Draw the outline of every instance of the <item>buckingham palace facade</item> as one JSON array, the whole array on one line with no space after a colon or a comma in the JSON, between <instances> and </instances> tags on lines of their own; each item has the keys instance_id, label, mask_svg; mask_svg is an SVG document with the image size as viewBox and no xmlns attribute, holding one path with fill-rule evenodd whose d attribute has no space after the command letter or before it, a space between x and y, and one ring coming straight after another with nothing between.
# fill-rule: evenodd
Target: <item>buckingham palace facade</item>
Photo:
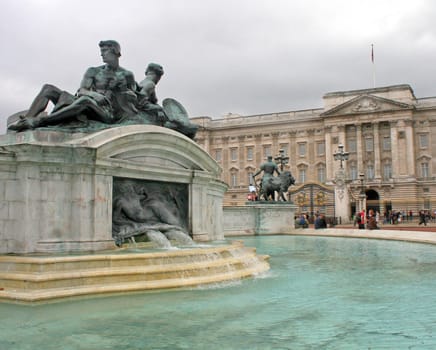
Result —
<instances>
[{"instance_id":1,"label":"buckingham palace facade","mask_svg":"<svg viewBox=\"0 0 436 350\"><path fill-rule=\"evenodd\" d=\"M436 97L416 98L410 85L396 85L385 87L348 91L333 92L323 95L323 108L245 116L230 114L221 119L205 117L192 118L191 121L199 125L196 140L223 168L222 179L229 187L223 204L229 206L242 205L246 202L249 183L254 183L253 176L269 155L276 157L280 151L289 158L288 164L284 165L284 170L290 170L297 182L289 190L289 198L301 207L301 211L326 211L328 215L334 215L334 189L336 175L341 165L334 156L341 144L349 159L343 162L349 199L350 213L355 211L359 194L365 193L368 205L380 211L397 210L415 213L421 209L436 210L436 157L432 157L436 148Z\"/></svg>"}]
</instances>

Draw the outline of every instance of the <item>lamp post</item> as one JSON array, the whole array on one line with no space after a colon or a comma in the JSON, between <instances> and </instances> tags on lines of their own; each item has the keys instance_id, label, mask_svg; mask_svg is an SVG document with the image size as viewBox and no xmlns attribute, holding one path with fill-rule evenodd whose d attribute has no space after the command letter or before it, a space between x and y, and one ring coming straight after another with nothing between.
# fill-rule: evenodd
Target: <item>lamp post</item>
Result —
<instances>
[{"instance_id":1,"label":"lamp post","mask_svg":"<svg viewBox=\"0 0 436 350\"><path fill-rule=\"evenodd\" d=\"M283 171L283 169L284 165L288 164L289 160L289 157L287 156L285 156L284 149L280 149L279 151L279 155L274 158L274 159L280 166L280 170Z\"/></svg>"},{"instance_id":2,"label":"lamp post","mask_svg":"<svg viewBox=\"0 0 436 350\"><path fill-rule=\"evenodd\" d=\"M344 152L344 145L339 143L337 152L333 154L335 160L340 160L340 169L343 169L343 161L348 160L349 154L349 152Z\"/></svg>"}]
</instances>

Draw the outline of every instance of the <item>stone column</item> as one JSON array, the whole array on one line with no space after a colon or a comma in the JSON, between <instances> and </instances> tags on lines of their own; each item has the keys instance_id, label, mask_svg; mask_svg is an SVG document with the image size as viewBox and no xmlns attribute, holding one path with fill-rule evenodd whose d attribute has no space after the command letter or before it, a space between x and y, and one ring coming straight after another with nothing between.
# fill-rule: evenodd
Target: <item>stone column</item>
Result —
<instances>
[{"instance_id":1,"label":"stone column","mask_svg":"<svg viewBox=\"0 0 436 350\"><path fill-rule=\"evenodd\" d=\"M356 139L357 159L357 166L358 174L363 173L365 173L364 169L363 160L363 153L366 151L363 149L362 138L362 125L357 123L356 128Z\"/></svg>"},{"instance_id":2,"label":"stone column","mask_svg":"<svg viewBox=\"0 0 436 350\"><path fill-rule=\"evenodd\" d=\"M338 129L339 133L338 134L339 140L338 138L339 144L341 144L345 145L346 138L345 127L346 126L339 126Z\"/></svg>"},{"instance_id":3,"label":"stone column","mask_svg":"<svg viewBox=\"0 0 436 350\"><path fill-rule=\"evenodd\" d=\"M245 166L246 162L245 156L246 156L245 142L245 137L243 134L242 136L238 136L238 158L239 178L239 183L247 187L248 189L248 173L247 175L246 170Z\"/></svg>"},{"instance_id":4,"label":"stone column","mask_svg":"<svg viewBox=\"0 0 436 350\"><path fill-rule=\"evenodd\" d=\"M230 150L228 146L229 136L224 136L226 137L222 137L222 167L226 170L222 173L226 174L226 179L225 177L224 181L229 184L231 183L231 175L229 170L230 168L229 156Z\"/></svg>"},{"instance_id":5,"label":"stone column","mask_svg":"<svg viewBox=\"0 0 436 350\"><path fill-rule=\"evenodd\" d=\"M308 140L307 147L307 153L308 159L315 159L316 155L316 143L314 142L315 136L315 129L308 129L307 132L307 142ZM317 178L316 177L315 173L313 178Z\"/></svg>"},{"instance_id":6,"label":"stone column","mask_svg":"<svg viewBox=\"0 0 436 350\"><path fill-rule=\"evenodd\" d=\"M407 175L412 177L415 176L415 159L414 152L415 146L414 148L413 126L413 121L411 120L406 120L405 123L406 127L405 125L406 143L407 143L406 147L406 151L407 161L406 160L407 168Z\"/></svg>"},{"instance_id":7,"label":"stone column","mask_svg":"<svg viewBox=\"0 0 436 350\"><path fill-rule=\"evenodd\" d=\"M326 129L325 127L325 149L326 169L326 175L327 181L332 181L334 178L333 167L334 169L333 152L331 142L331 127L327 127Z\"/></svg>"},{"instance_id":8,"label":"stone column","mask_svg":"<svg viewBox=\"0 0 436 350\"><path fill-rule=\"evenodd\" d=\"M392 174L393 178L398 178L400 174L399 163L399 156L398 151L399 147L398 142L398 137L397 122L395 121L390 123L391 145L392 170Z\"/></svg>"},{"instance_id":9,"label":"stone column","mask_svg":"<svg viewBox=\"0 0 436 350\"><path fill-rule=\"evenodd\" d=\"M296 133L295 131L291 131L290 133L289 131L289 144L290 146L289 151L289 155L290 159L289 160L290 170L293 175L294 173L294 177L296 177L297 171L297 158L296 153L297 155L296 145L296 141L295 143L296 137Z\"/></svg>"},{"instance_id":10,"label":"stone column","mask_svg":"<svg viewBox=\"0 0 436 350\"><path fill-rule=\"evenodd\" d=\"M272 139L272 145L271 154L273 157L274 158L278 153L279 147L278 143L278 139L279 133L275 132L276 133L271 133Z\"/></svg>"},{"instance_id":11,"label":"stone column","mask_svg":"<svg viewBox=\"0 0 436 350\"><path fill-rule=\"evenodd\" d=\"M380 146L379 129L379 125L376 121L373 125L373 132L374 138L373 136L374 148L374 165L375 179L381 179L381 169L380 164L381 166L380 153Z\"/></svg>"},{"instance_id":12,"label":"stone column","mask_svg":"<svg viewBox=\"0 0 436 350\"><path fill-rule=\"evenodd\" d=\"M205 130L203 133L204 137L204 142L203 146L207 153L208 152L210 155L210 139L211 135L209 130Z\"/></svg>"},{"instance_id":13,"label":"stone column","mask_svg":"<svg viewBox=\"0 0 436 350\"><path fill-rule=\"evenodd\" d=\"M258 167L263 161L263 157L262 138L262 134L256 134L254 135L255 143L255 148L254 152L255 152L254 156L256 167Z\"/></svg>"}]
</instances>

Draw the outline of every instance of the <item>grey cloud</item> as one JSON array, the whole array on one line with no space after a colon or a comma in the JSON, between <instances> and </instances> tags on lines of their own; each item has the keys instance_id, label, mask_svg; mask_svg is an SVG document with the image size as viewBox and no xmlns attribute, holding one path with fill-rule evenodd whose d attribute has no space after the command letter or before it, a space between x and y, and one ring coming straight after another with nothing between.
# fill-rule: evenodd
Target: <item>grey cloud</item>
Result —
<instances>
[{"instance_id":1,"label":"grey cloud","mask_svg":"<svg viewBox=\"0 0 436 350\"><path fill-rule=\"evenodd\" d=\"M147 62L158 62L164 66L165 74L157 90L160 99L171 97L178 99L193 116L204 115L219 117L229 112L251 114L322 107L322 94L333 91L366 88L372 85L372 66L370 60L370 44L375 44L377 86L409 83L419 97L436 95L433 79L435 71L433 62L436 55L436 30L433 26L436 3L423 0L414 2L381 0L370 1L262 0L217 1L179 0L152 1L127 0L122 3L113 0L75 1L28 0L3 0L0 16L0 41L2 45L2 63L0 67L0 130L7 115L27 108L43 83L52 83L72 93L76 90L87 67L101 64L97 43L103 39L114 39L120 42L122 49L121 65L133 71L138 81L142 79Z\"/></svg>"}]
</instances>

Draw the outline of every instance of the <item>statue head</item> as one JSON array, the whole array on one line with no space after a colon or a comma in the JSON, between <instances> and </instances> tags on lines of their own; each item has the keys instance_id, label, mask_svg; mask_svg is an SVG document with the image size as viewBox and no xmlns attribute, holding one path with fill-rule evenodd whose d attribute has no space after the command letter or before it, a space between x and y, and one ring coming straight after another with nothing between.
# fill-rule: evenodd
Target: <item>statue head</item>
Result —
<instances>
[{"instance_id":1,"label":"statue head","mask_svg":"<svg viewBox=\"0 0 436 350\"><path fill-rule=\"evenodd\" d=\"M110 49L117 57L120 57L121 55L121 50L120 45L117 41L113 40L105 40L99 42L99 47L101 48L106 47Z\"/></svg>"},{"instance_id":2,"label":"statue head","mask_svg":"<svg viewBox=\"0 0 436 350\"><path fill-rule=\"evenodd\" d=\"M161 65L154 63L150 63L147 67L145 73L145 75L150 72L154 72L158 77L159 79L164 73L163 68Z\"/></svg>"},{"instance_id":3,"label":"statue head","mask_svg":"<svg viewBox=\"0 0 436 350\"><path fill-rule=\"evenodd\" d=\"M267 159L268 162L272 162L272 156L268 156Z\"/></svg>"}]
</instances>

